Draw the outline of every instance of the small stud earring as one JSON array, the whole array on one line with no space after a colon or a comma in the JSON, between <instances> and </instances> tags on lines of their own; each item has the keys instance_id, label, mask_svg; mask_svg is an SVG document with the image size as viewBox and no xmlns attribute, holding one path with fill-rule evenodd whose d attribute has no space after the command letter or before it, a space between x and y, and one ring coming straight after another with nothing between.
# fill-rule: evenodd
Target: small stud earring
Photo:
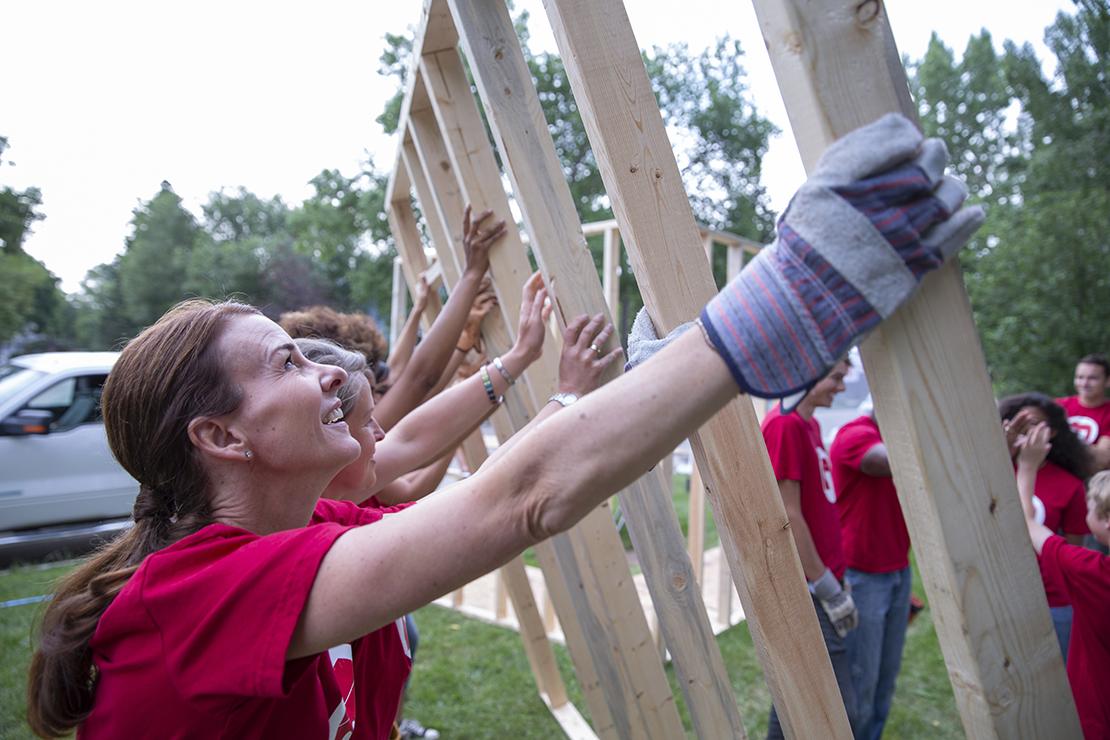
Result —
<instances>
[{"instance_id":1,"label":"small stud earring","mask_svg":"<svg viewBox=\"0 0 1110 740\"><path fill-rule=\"evenodd\" d=\"M244 453L245 457L248 461L252 459L252 454L250 450L246 450Z\"/></svg>"}]
</instances>

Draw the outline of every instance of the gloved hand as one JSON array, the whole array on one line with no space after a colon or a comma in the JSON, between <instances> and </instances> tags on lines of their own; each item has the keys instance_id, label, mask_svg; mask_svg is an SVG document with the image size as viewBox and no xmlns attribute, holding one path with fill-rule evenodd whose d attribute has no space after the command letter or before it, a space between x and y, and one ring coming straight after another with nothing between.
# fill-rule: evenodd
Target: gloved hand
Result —
<instances>
[{"instance_id":1,"label":"gloved hand","mask_svg":"<svg viewBox=\"0 0 1110 740\"><path fill-rule=\"evenodd\" d=\"M847 585L843 587L830 570L826 569L820 578L809 584L810 591L818 600L831 622L838 635L842 638L859 624L859 613L850 593L850 589Z\"/></svg>"},{"instance_id":2,"label":"gloved hand","mask_svg":"<svg viewBox=\"0 0 1110 740\"><path fill-rule=\"evenodd\" d=\"M649 315L646 307L642 307L635 317L628 338L628 359L625 365L626 371L644 362L672 341L694 325L693 321L684 323L675 328L662 339L659 338Z\"/></svg>"},{"instance_id":3,"label":"gloved hand","mask_svg":"<svg viewBox=\"0 0 1110 740\"><path fill-rule=\"evenodd\" d=\"M767 247L701 311L701 320L713 345L719 350L741 390L756 396L778 399L811 388L858 341L910 297L924 274L938 267L964 244L985 218L980 207L960 208L968 192L962 182L943 175L948 152L938 139L925 140L911 121L892 113L836 141L823 155L809 180L796 194L778 222L776 241Z\"/></svg>"}]
</instances>

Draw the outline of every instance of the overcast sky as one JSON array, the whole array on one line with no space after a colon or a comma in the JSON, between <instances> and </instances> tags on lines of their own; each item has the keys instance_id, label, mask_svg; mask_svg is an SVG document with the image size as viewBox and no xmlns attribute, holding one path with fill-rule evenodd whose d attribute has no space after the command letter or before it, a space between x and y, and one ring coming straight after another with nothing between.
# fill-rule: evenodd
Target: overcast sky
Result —
<instances>
[{"instance_id":1,"label":"overcast sky","mask_svg":"<svg viewBox=\"0 0 1110 740\"><path fill-rule=\"evenodd\" d=\"M211 191L242 186L263 197L278 195L293 205L311 193L307 181L325 167L352 174L368 152L381 167L393 161L396 144L374 121L396 84L376 74L385 32L402 33L419 21L421 0L329 0L313 3L197 0L173 4L151 0L44 0L6 4L0 66L4 71L0 132L10 140L0 185L41 188L46 220L37 223L25 247L63 280L62 288L74 292L88 269L121 251L133 209L168 180L196 215ZM641 47L682 41L698 52L726 32L740 39L746 53L749 82L756 105L786 133L774 140L763 169L773 205L780 209L802 178L802 170L750 3L715 0L627 0L628 12ZM1059 10L1072 10L1069 0L1016 3L999 0L892 0L886 4L900 51L919 59L933 29L960 54L969 36L987 27L999 48L1004 39L1033 42L1044 59L1043 32ZM531 10L533 47L555 50L541 0L518 0L517 7Z\"/></svg>"}]
</instances>

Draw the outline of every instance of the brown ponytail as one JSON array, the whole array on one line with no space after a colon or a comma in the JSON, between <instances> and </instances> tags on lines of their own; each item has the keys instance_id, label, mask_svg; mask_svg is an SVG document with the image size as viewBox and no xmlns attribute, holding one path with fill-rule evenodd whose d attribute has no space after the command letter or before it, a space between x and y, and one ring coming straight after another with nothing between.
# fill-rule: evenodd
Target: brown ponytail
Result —
<instances>
[{"instance_id":1,"label":"brown ponytail","mask_svg":"<svg viewBox=\"0 0 1110 740\"><path fill-rule=\"evenodd\" d=\"M204 473L187 435L188 422L199 416L220 416L234 411L240 403L240 392L224 375L214 349L218 335L229 318L259 313L252 307L238 303L191 300L177 305L127 345L106 381L101 399L105 428L114 457L141 484L133 512L135 524L128 532L99 550L60 582L42 617L38 630L39 641L30 665L28 685L28 721L33 732L44 737L59 737L71 731L92 711L96 676L89 645L100 619L145 557L211 523Z\"/></svg>"}]
</instances>

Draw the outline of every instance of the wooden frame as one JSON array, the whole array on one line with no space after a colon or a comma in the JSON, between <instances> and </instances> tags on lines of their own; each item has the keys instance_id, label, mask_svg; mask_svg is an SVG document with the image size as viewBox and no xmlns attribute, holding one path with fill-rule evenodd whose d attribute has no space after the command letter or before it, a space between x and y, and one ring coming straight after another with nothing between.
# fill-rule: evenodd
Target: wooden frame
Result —
<instances>
[{"instance_id":1,"label":"wooden frame","mask_svg":"<svg viewBox=\"0 0 1110 740\"><path fill-rule=\"evenodd\" d=\"M923 289L863 345L862 352L875 400L876 412L890 454L896 484L928 595L966 733L970 737L1080 737L1079 725L1042 588L1029 586L1039 582L1037 566L1028 539L984 359L958 266L952 263L926 278ZM837 137L892 110L916 120L917 114L883 6L877 2L755 0L755 6L804 163L810 169L823 149Z\"/></svg>"},{"instance_id":2,"label":"wooden frame","mask_svg":"<svg viewBox=\"0 0 1110 740\"><path fill-rule=\"evenodd\" d=\"M414 190L447 287L461 272L461 214L464 201L511 221L512 211L459 54L464 51L525 225L531 250L556 298L561 322L581 312L614 314L619 293L616 276L623 241L653 322L663 332L688 319L716 292L705 255L718 242L728 245L728 275L737 273L751 245L698 230L621 0L546 0L545 6L616 217L603 227L604 281L598 281L511 22L502 0L426 0L400 121L401 145L385 199L410 286L424 255L409 196ZM1041 590L1021 587L1036 579L983 363L957 267L951 266L928 278L922 292L863 346L883 429L966 731L973 737L1078 736L1077 720ZM728 560L718 584L720 608L728 615L734 579L780 719L789 735L848 737L850 732L751 402L738 398L691 439L698 468L691 489L706 490ZM683 731L652 640L606 505L569 533L538 549L553 611L558 614L597 732L600 737L672 737ZM754 0L803 158L808 166L833 138L890 110L915 113L880 2ZM656 470L619 496L696 732L702 737L743 736L742 725L701 599L689 595L702 575L700 530L683 543L662 473ZM510 345L528 263L524 242L513 230L490 258L501 307L482 326L488 345L503 350ZM547 622L515 566L504 575L504 591L523 612L521 627L540 691L553 709L564 693L551 677L545 651L534 645ZM493 423L502 440L528 421L554 386L554 351L530 369ZM562 722L567 734L582 734L580 718ZM471 440L467 464L478 462L484 452Z\"/></svg>"}]
</instances>

